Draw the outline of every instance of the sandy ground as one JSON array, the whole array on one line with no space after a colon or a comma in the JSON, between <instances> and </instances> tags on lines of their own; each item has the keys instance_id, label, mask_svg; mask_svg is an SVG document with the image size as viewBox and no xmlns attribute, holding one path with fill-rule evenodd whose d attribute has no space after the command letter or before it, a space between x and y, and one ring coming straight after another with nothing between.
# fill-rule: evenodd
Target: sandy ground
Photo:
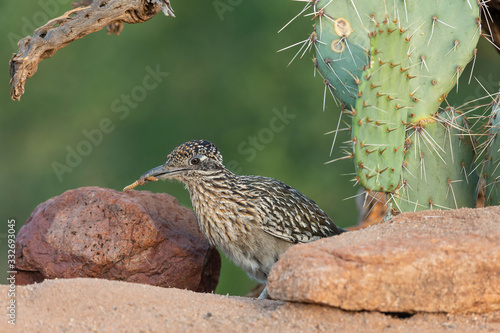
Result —
<instances>
[{"instance_id":1,"label":"sandy ground","mask_svg":"<svg viewBox=\"0 0 500 333\"><path fill-rule=\"evenodd\" d=\"M500 312L478 315L416 314L407 318L399 318L393 315L370 312L348 312L325 306L246 298L197 293L176 289L170 289L116 281L83 279L70 279L47 280L39 284L16 287L16 326L9 325L7 315L0 323L0 332L158 332L162 331L179 332L384 332L500 332ZM0 307L5 310L8 304L8 286L2 285L0 289Z\"/></svg>"}]
</instances>

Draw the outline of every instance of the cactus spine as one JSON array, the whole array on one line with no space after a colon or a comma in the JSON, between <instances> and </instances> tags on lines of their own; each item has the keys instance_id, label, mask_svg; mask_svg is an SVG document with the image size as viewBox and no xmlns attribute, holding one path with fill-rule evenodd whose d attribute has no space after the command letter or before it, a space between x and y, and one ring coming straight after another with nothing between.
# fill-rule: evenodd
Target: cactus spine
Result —
<instances>
[{"instance_id":1,"label":"cactus spine","mask_svg":"<svg viewBox=\"0 0 500 333\"><path fill-rule=\"evenodd\" d=\"M500 131L500 95L492 104L492 109L488 125L489 129L488 128L489 140L487 141L488 149L486 156L486 160L485 177L486 181L485 194L485 205L500 205Z\"/></svg>"},{"instance_id":2,"label":"cactus spine","mask_svg":"<svg viewBox=\"0 0 500 333\"><path fill-rule=\"evenodd\" d=\"M425 124L414 123L407 133L404 151L405 157L401 173L402 185L393 193L389 194L393 207L393 213L429 209L454 209L462 207L475 207L477 195L478 174L474 169L474 139L467 133L468 124L466 119L452 108L447 108L436 117L428 120Z\"/></svg>"}]
</instances>

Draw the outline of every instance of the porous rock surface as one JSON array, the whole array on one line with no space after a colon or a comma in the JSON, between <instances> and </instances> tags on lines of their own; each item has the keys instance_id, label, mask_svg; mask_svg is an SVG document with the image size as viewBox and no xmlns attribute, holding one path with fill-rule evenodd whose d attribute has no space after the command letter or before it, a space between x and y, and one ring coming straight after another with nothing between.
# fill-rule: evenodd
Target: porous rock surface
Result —
<instances>
[{"instance_id":1,"label":"porous rock surface","mask_svg":"<svg viewBox=\"0 0 500 333\"><path fill-rule=\"evenodd\" d=\"M96 187L85 187L68 191L41 204L36 208L19 232L16 239L16 254L17 284L28 284L46 279L88 277L140 283L163 287L173 287L197 291L210 292L216 289L220 272L220 257L217 250L211 246L199 230L195 214L190 209L180 206L175 198L167 194L156 194L146 191L132 191L122 192Z\"/></svg>"},{"instance_id":2,"label":"porous rock surface","mask_svg":"<svg viewBox=\"0 0 500 333\"><path fill-rule=\"evenodd\" d=\"M460 314L462 315L418 313L412 316L399 317L392 314L362 311L358 312L344 311L337 308L312 304L292 303L273 300L261 300L243 297L232 297L131 283L98 279L78 278L71 279L46 280L41 283L24 286L17 286L15 298L16 306L14 312L15 326L9 324L7 315L0 322L0 332L194 332L250 332L284 332L288 333L303 332L382 332L386 333L399 332L437 332L450 333L500 332L500 311L483 314ZM0 308L5 309L9 306L8 286L0 285Z\"/></svg>"},{"instance_id":3,"label":"porous rock surface","mask_svg":"<svg viewBox=\"0 0 500 333\"><path fill-rule=\"evenodd\" d=\"M380 223L358 231L353 231L311 243L294 246L286 252L272 269L269 279L268 292L272 298L291 301L324 304L352 311L372 311L410 313L421 312L470 313L485 313L500 309L500 206L487 208L444 211L436 210L402 214L386 223Z\"/></svg>"}]
</instances>

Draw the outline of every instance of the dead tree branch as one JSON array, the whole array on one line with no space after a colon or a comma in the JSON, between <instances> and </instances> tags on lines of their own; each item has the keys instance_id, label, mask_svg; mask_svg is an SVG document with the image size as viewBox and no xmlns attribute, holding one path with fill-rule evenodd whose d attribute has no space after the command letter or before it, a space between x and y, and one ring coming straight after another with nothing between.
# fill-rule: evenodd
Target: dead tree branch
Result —
<instances>
[{"instance_id":1,"label":"dead tree branch","mask_svg":"<svg viewBox=\"0 0 500 333\"><path fill-rule=\"evenodd\" d=\"M61 16L51 20L43 26L35 30L33 37L27 36L18 42L18 52L12 56L10 63L11 87L11 99L19 101L23 93L26 80L35 74L41 61L54 55L59 49L63 48L72 42L89 34L100 30L104 27L115 27L115 33L121 31L121 26L125 23L131 24L144 22L155 16L158 12L162 11L166 14L173 15L169 0L121 0L94 0L93 2L87 1L82 1L75 6L86 6L76 8L67 12Z\"/></svg>"}]
</instances>

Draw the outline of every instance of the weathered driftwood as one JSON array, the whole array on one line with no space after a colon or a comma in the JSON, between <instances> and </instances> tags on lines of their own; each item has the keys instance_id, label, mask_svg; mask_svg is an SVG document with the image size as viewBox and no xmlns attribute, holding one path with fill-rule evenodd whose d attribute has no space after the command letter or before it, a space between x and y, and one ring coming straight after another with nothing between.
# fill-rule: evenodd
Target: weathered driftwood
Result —
<instances>
[{"instance_id":1,"label":"weathered driftwood","mask_svg":"<svg viewBox=\"0 0 500 333\"><path fill-rule=\"evenodd\" d=\"M17 53L13 55L10 61L10 73L11 77L10 84L12 86L11 95L12 100L19 100L24 91L25 81L36 73L39 63L43 60L51 57L60 49L72 42L107 26L110 33L119 34L125 22L130 24L146 22L162 10L165 14L173 15L170 5L169 0L111 0L84 0L73 4L78 8L69 11L61 16L51 20L43 26L35 30L33 37L28 36L19 41Z\"/></svg>"}]
</instances>

